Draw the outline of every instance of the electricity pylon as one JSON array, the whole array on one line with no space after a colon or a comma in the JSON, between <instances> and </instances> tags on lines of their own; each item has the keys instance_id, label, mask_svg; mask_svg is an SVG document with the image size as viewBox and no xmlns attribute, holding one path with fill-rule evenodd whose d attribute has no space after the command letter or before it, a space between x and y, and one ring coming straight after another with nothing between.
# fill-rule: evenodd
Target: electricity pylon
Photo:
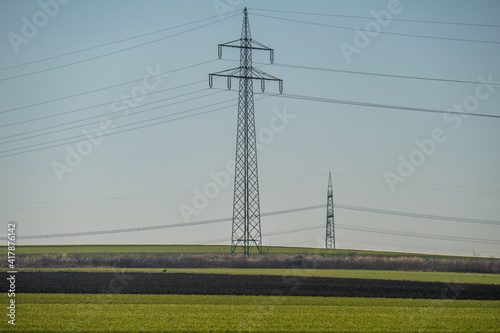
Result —
<instances>
[{"instance_id":1,"label":"electricity pylon","mask_svg":"<svg viewBox=\"0 0 500 333\"><path fill-rule=\"evenodd\" d=\"M325 243L326 249L335 249L335 239L334 216L333 192L332 178L331 177L331 171L329 174L329 180L327 194L327 208L326 231L326 241Z\"/></svg>"},{"instance_id":2,"label":"electricity pylon","mask_svg":"<svg viewBox=\"0 0 500 333\"><path fill-rule=\"evenodd\" d=\"M232 227L231 253L235 252L238 247L243 247L243 253L249 256L251 247L255 246L262 255L262 243L260 213L256 136L254 110L253 79L261 80L261 90L265 91L265 81L278 81L280 93L283 89L283 81L273 76L252 67L252 50L262 50L269 51L271 64L274 59L274 50L252 39L250 31L247 9L245 7L242 30L240 39L217 45L219 60L222 56L222 47L240 48L240 67L209 74L209 86L213 87L213 77L226 77L229 90L231 86L231 78L239 78L238 112L234 192Z\"/></svg>"}]
</instances>

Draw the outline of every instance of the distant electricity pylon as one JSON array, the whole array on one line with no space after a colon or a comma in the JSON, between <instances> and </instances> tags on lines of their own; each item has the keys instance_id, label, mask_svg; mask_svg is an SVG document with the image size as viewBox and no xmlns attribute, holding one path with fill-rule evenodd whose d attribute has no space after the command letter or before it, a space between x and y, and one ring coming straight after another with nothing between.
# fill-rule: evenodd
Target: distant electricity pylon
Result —
<instances>
[{"instance_id":1,"label":"distant electricity pylon","mask_svg":"<svg viewBox=\"0 0 500 333\"><path fill-rule=\"evenodd\" d=\"M260 254L262 254L262 245L258 177L256 135L254 109L253 86L253 79L261 80L261 90L265 91L265 81L278 81L280 94L283 90L283 81L273 76L252 67L252 50L262 50L269 51L271 64L274 59L274 50L256 41L251 38L247 9L245 7L242 30L240 39L217 45L219 60L222 56L222 47L240 48L240 67L209 74L209 86L213 87L213 76L226 77L228 89L231 89L231 78L239 78L239 89L235 173L232 230L231 253L235 252L238 247L243 247L243 253L249 256L252 245L256 247Z\"/></svg>"},{"instance_id":2,"label":"distant electricity pylon","mask_svg":"<svg viewBox=\"0 0 500 333\"><path fill-rule=\"evenodd\" d=\"M331 177L331 171L329 174L329 178L327 194L327 208L326 231L326 249L336 249L335 243L335 239L334 216L333 192L332 178Z\"/></svg>"}]
</instances>

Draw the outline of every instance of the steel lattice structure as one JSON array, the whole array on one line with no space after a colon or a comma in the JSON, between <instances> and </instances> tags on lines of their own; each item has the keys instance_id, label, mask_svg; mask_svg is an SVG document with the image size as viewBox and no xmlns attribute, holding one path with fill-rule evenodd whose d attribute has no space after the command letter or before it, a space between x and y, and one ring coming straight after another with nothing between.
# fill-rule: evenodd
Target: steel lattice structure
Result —
<instances>
[{"instance_id":1,"label":"steel lattice structure","mask_svg":"<svg viewBox=\"0 0 500 333\"><path fill-rule=\"evenodd\" d=\"M335 249L335 239L334 216L333 192L332 178L331 177L331 171L329 174L329 178L327 194L327 208L326 231L326 241L325 243L326 249Z\"/></svg>"},{"instance_id":2,"label":"steel lattice structure","mask_svg":"<svg viewBox=\"0 0 500 333\"><path fill-rule=\"evenodd\" d=\"M243 247L243 253L249 256L251 247L255 246L262 255L262 243L260 213L259 190L257 160L257 148L255 122L253 90L253 79L261 80L261 90L265 90L265 81L278 81L280 93L284 90L282 80L252 67L252 50L262 50L269 51L271 64L274 59L274 50L252 39L250 31L247 9L245 7L242 30L240 39L218 45L218 54L221 59L223 47L240 48L240 67L209 74L209 86L213 87L213 77L226 77L229 90L231 86L231 78L239 78L238 112L234 192L232 227L231 253L235 252L238 247Z\"/></svg>"}]
</instances>

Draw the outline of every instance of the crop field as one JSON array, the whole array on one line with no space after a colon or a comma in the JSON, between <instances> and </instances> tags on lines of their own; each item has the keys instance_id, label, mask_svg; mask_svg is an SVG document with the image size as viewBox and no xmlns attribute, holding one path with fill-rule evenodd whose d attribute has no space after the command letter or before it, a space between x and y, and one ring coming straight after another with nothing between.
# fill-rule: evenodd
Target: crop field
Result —
<instances>
[{"instance_id":1,"label":"crop field","mask_svg":"<svg viewBox=\"0 0 500 333\"><path fill-rule=\"evenodd\" d=\"M19 246L19 244L16 248L16 254L81 254L90 253L96 255L119 254L130 254L159 253L176 254L199 253L220 253L225 254L230 253L230 245L52 245L45 245L41 246L37 245L29 245ZM370 256L374 255L388 257L398 257L447 258L462 258L457 256L451 256L395 252L354 250L311 248L289 247L274 247L263 246L263 254L302 254L309 253L313 254L350 256L354 255L359 256ZM0 250L0 255L4 255L8 252L4 246Z\"/></svg>"},{"instance_id":2,"label":"crop field","mask_svg":"<svg viewBox=\"0 0 500 333\"><path fill-rule=\"evenodd\" d=\"M39 332L306 332L497 332L500 325L500 301L442 300L316 297L252 296L160 295L76 294L19 294L17 298L18 306L17 324L14 331L4 322L1 326L1 331Z\"/></svg>"},{"instance_id":3,"label":"crop field","mask_svg":"<svg viewBox=\"0 0 500 333\"><path fill-rule=\"evenodd\" d=\"M0 326L0 331L41 332L442 332L500 332L500 274L488 273L498 271L500 259L457 257L385 252L288 248L268 248L264 256L231 256L227 246L95 245L82 246L21 246L16 249L19 264L16 268L16 326L8 325L6 319ZM360 269L333 269L323 268L340 264L354 265ZM396 270L361 269L365 265L372 267L383 264ZM1 290L8 290L7 279L1 279ZM6 305L9 299L4 292L0 297ZM459 267L460 271L446 271Z\"/></svg>"}]
</instances>

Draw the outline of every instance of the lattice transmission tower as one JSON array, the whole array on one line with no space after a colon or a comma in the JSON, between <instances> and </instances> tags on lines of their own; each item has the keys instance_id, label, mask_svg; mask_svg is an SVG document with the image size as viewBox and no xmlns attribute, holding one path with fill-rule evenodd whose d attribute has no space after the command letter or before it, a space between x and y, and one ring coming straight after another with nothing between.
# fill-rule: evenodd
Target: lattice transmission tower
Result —
<instances>
[{"instance_id":1,"label":"lattice transmission tower","mask_svg":"<svg viewBox=\"0 0 500 333\"><path fill-rule=\"evenodd\" d=\"M327 194L327 208L326 231L326 249L336 249L335 242L335 238L334 215L333 192L333 187L332 183L331 172L329 174L329 178Z\"/></svg>"},{"instance_id":2,"label":"lattice transmission tower","mask_svg":"<svg viewBox=\"0 0 500 333\"><path fill-rule=\"evenodd\" d=\"M253 245L262 255L262 243L260 213L256 138L253 91L253 80L261 80L261 91L265 91L265 81L278 81L280 94L283 90L283 81L273 76L252 67L252 50L262 50L269 51L271 64L274 59L274 50L252 39L251 36L247 8L243 12L243 25L240 39L217 45L219 60L222 56L222 47L240 48L240 67L209 74L209 86L213 87L213 77L226 77L228 89L231 89L231 78L239 79L238 113L235 168L234 192L232 226L231 253L235 252L241 246L245 255L249 255Z\"/></svg>"}]
</instances>

